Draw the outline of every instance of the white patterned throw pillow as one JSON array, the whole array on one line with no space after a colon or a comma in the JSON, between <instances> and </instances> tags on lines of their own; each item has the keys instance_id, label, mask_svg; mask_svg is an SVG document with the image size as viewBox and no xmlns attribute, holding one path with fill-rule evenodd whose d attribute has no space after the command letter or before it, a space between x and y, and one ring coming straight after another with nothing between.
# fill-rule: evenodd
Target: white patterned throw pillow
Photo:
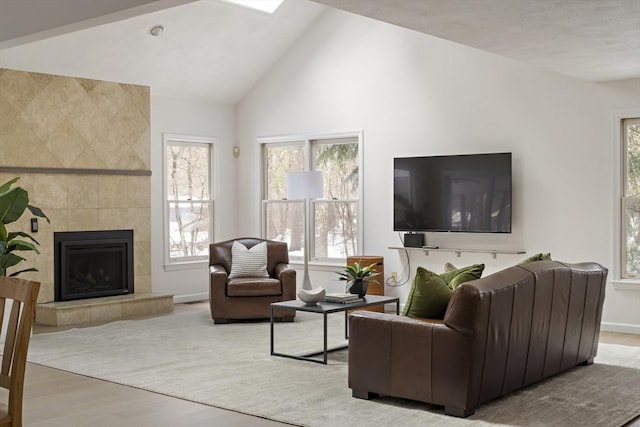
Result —
<instances>
[{"instance_id":1,"label":"white patterned throw pillow","mask_svg":"<svg viewBox=\"0 0 640 427\"><path fill-rule=\"evenodd\" d=\"M241 243L234 241L232 248L232 260L231 271L228 279L246 277L269 277L267 270L267 242L262 242L249 249Z\"/></svg>"}]
</instances>

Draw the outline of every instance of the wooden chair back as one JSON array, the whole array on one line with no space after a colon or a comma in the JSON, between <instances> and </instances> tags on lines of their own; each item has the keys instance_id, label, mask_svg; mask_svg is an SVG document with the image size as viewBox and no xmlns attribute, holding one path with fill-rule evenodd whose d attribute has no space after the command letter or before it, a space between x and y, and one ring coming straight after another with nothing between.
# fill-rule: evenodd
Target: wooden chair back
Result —
<instances>
[{"instance_id":1,"label":"wooden chair back","mask_svg":"<svg viewBox=\"0 0 640 427\"><path fill-rule=\"evenodd\" d=\"M4 340L0 370L0 387L9 390L7 406L0 405L0 426L22 426L22 411L25 371L27 359L27 353L40 283L11 277L0 276L0 329L2 333L0 341ZM7 324L4 326L5 310L10 310Z\"/></svg>"}]
</instances>

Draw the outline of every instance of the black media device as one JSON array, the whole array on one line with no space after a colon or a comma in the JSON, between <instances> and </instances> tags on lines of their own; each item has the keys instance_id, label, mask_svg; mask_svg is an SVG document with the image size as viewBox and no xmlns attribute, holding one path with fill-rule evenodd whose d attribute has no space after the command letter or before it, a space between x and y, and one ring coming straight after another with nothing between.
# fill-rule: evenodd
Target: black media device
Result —
<instances>
[{"instance_id":1,"label":"black media device","mask_svg":"<svg viewBox=\"0 0 640 427\"><path fill-rule=\"evenodd\" d=\"M424 234L420 233L406 233L405 232L403 241L404 247L412 247L421 248L424 244Z\"/></svg>"},{"instance_id":2,"label":"black media device","mask_svg":"<svg viewBox=\"0 0 640 427\"><path fill-rule=\"evenodd\" d=\"M412 233L436 232L511 233L512 201L512 153L493 153L489 154L455 155L439 156L394 158L394 231L402 231L413 234L405 234L405 246L421 246L425 243L417 244L417 239L423 239L423 235Z\"/></svg>"}]
</instances>

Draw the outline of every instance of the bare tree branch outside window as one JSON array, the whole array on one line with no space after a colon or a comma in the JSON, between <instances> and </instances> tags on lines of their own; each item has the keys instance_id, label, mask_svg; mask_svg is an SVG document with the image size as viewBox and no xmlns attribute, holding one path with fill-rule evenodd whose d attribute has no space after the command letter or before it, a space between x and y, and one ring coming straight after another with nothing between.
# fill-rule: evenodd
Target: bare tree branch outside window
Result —
<instances>
[{"instance_id":1,"label":"bare tree branch outside window","mask_svg":"<svg viewBox=\"0 0 640 427\"><path fill-rule=\"evenodd\" d=\"M210 144L177 142L167 144L167 197L169 213L169 248L170 258L175 260L194 258L202 258L208 256L210 225L210 210L211 206L209 174L210 164Z\"/></svg>"}]
</instances>

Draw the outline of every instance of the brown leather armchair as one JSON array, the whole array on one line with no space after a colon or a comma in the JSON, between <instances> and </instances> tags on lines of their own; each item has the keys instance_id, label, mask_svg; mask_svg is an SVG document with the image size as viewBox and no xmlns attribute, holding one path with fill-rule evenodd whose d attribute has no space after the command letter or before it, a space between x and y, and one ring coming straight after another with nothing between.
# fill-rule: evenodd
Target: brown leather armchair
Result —
<instances>
[{"instance_id":1,"label":"brown leather armchair","mask_svg":"<svg viewBox=\"0 0 640 427\"><path fill-rule=\"evenodd\" d=\"M240 238L210 244L210 284L209 299L212 318L215 324L226 323L230 320L247 319L265 319L270 318L270 303L296 299L296 271L288 265L289 260L287 243L256 238ZM232 266L232 247L235 240L249 249L258 244L267 241L267 270L269 277L250 278L246 277L228 279ZM274 310L275 320L292 321L295 316L295 311L285 310Z\"/></svg>"}]
</instances>

